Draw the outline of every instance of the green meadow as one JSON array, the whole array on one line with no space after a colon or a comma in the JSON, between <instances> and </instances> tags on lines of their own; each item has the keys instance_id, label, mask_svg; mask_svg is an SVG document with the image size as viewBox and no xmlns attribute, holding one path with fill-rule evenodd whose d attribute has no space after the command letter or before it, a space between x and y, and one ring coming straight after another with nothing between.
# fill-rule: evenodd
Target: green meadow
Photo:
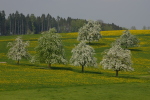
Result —
<instances>
[{"instance_id":1,"label":"green meadow","mask_svg":"<svg viewBox=\"0 0 150 100\"><path fill-rule=\"evenodd\" d=\"M149 93L150 95L150 72L149 74L150 68L150 30L131 30L130 32L137 36L140 41L140 46L138 47L130 48L132 55L133 67L135 71L131 72L119 72L119 77L115 77L115 71L102 69L102 66L100 65L96 68L90 67L86 67L84 73L81 72L81 66L77 67L73 66L68 63L67 65L57 64L52 65L52 69L48 69L47 64L42 63L38 63L32 64L29 60L23 59L21 60L19 65L15 64L17 62L7 58L6 54L7 54L9 48L7 46L8 42L14 41L17 36L16 35L12 36L0 36L0 100L100 100L98 99L105 100L149 100L150 98ZM89 44L94 48L96 53L95 56L97 60L98 65L102 59L101 53L106 49L110 49L110 44L122 34L122 31L102 31L101 33L103 37L100 41ZM69 62L71 55L71 50L79 43L76 38L77 38L78 33L60 33L65 50L66 58ZM35 54L34 48L37 46L37 40L42 34L35 34L33 35L22 35L23 41L30 41L30 45L28 48L30 54L33 55Z\"/></svg>"}]
</instances>

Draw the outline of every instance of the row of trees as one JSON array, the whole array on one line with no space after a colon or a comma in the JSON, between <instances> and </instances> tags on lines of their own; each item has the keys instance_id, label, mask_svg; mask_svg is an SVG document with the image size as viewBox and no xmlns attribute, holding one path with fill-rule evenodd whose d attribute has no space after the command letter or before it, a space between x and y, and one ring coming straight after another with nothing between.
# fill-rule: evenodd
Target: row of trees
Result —
<instances>
[{"instance_id":1,"label":"row of trees","mask_svg":"<svg viewBox=\"0 0 150 100\"><path fill-rule=\"evenodd\" d=\"M57 18L52 17L50 14L45 15L45 14L40 15L42 16L36 16L33 14L28 14L25 16L24 14L20 13L17 11L14 13L9 14L7 18L6 17L5 11L0 11L0 35L10 35L17 34L15 35L24 34L36 34L40 33L44 31L48 31L51 27L52 29L54 26L58 33L67 32L77 32L79 28L83 26L85 22L86 24L87 22L87 21L83 19L74 19L70 17L66 18L63 18L59 16L57 16ZM103 20L98 20L98 21L101 25L102 26L102 30L120 30L123 28L118 26L113 23L111 24L107 24L102 21Z\"/></svg>"},{"instance_id":2,"label":"row of trees","mask_svg":"<svg viewBox=\"0 0 150 100\"><path fill-rule=\"evenodd\" d=\"M146 27L145 24L142 29L145 30L150 30L150 26ZM134 30L136 30L136 28L137 27L133 26L129 29Z\"/></svg>"},{"instance_id":3,"label":"row of trees","mask_svg":"<svg viewBox=\"0 0 150 100\"><path fill-rule=\"evenodd\" d=\"M127 30L117 39L112 43L112 47L111 48L104 51L103 54L103 58L101 62L100 63L103 67L105 69L111 69L115 71L116 71L116 76L118 76L118 72L121 71L131 71L135 70L131 67L132 63L131 58L131 54L130 50L127 49L130 47L136 47L140 43L138 39ZM81 41L72 51L73 54L70 61L71 61L71 65L72 64L75 66L82 66L82 72L84 71L84 67L87 66L92 66L96 67L97 65L96 58L94 57L95 51L93 48L85 44L87 43L84 42L94 41L98 41L101 37L101 36L99 33L100 27L97 23L93 21L89 21L87 24L80 28L79 33L77 39L79 41ZM96 37L98 38L95 38Z\"/></svg>"},{"instance_id":4,"label":"row of trees","mask_svg":"<svg viewBox=\"0 0 150 100\"><path fill-rule=\"evenodd\" d=\"M24 14L20 13L17 10L15 13L9 14L8 18L5 18L5 13L4 11L0 11L0 31L1 35L21 34L35 34L40 33L44 31L48 31L51 28L55 27L57 30L57 32L73 32L77 31L79 27L83 26L84 23L86 23L86 20L80 19L73 19L70 17L67 18L67 19L57 16L57 18L52 17L50 14L45 15L45 14L40 15L42 16L37 16L37 17L33 14L25 16Z\"/></svg>"},{"instance_id":5,"label":"row of trees","mask_svg":"<svg viewBox=\"0 0 150 100\"><path fill-rule=\"evenodd\" d=\"M137 46L137 45L139 42L138 40L135 36L131 35L129 31L125 31L125 33L118 39L113 43L111 48L105 51L104 52L103 60L99 63L103 66L104 69L111 69L115 71L116 71L116 76L118 76L118 72L121 71L131 71L134 69L130 66L132 65L131 58L131 52L125 47ZM36 52L35 56L31 57L31 62L42 62L47 63L49 68L51 68L51 64L58 63L66 64L68 62L67 61L64 56L64 49L61 41L60 36L57 32L56 34L56 30L52 28L48 31L44 32L43 36L41 36L38 40L38 46L35 48ZM82 72L84 72L84 67L91 66L97 67L97 59L94 57L95 51L91 46L86 44L86 41L89 41L88 38L83 38L79 44L72 49L72 55L70 59L70 63L75 66L82 66ZM20 59L21 61L21 57L30 57L25 48L27 46L28 42L23 43L19 36L14 43L8 43L10 44L7 46L11 46L8 53L8 57L19 62ZM80 30L84 30L85 27L89 27L92 30L98 32L86 33L87 37L92 34L99 32L99 30L94 30L95 28L99 26L96 22L92 21L89 21L86 25L80 28ZM90 40L94 41L96 39L94 38ZM80 34L79 32L79 38L81 33ZM138 42L133 42L135 41L138 41ZM97 28L99 29L101 27ZM121 39L122 41L119 40Z\"/></svg>"},{"instance_id":6,"label":"row of trees","mask_svg":"<svg viewBox=\"0 0 150 100\"><path fill-rule=\"evenodd\" d=\"M118 76L118 72L121 71L134 71L134 69L132 67L131 55L131 51L127 48L139 46L140 41L139 41L137 37L133 35L127 30L125 31L124 31L122 35L112 43L112 47L111 48L104 51L103 54L103 58L101 62L100 63L103 67L105 69L111 69L115 71L116 71L116 76Z\"/></svg>"}]
</instances>

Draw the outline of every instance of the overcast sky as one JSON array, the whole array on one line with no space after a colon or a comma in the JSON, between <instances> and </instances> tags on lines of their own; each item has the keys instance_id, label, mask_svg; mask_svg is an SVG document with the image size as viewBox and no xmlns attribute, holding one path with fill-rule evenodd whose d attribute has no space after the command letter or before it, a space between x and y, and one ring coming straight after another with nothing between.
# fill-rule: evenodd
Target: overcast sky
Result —
<instances>
[{"instance_id":1,"label":"overcast sky","mask_svg":"<svg viewBox=\"0 0 150 100\"><path fill-rule=\"evenodd\" d=\"M16 10L25 15L33 13L36 16L41 16L41 14L49 14L54 17L59 16L65 18L70 17L74 18L78 18L90 20L102 20L106 23L113 23L120 26L128 28L131 28L131 26L136 26L137 29L142 29L144 25L148 27L149 25L150 27L150 0L0 0L0 9L1 11L4 10L7 16L11 13L15 13L17 11Z\"/></svg>"}]
</instances>

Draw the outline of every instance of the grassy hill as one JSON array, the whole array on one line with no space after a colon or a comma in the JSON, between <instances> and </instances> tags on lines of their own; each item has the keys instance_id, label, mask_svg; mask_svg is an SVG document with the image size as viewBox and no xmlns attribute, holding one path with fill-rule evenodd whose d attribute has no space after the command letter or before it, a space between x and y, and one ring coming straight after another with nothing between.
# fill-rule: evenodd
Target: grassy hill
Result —
<instances>
[{"instance_id":1,"label":"grassy hill","mask_svg":"<svg viewBox=\"0 0 150 100\"><path fill-rule=\"evenodd\" d=\"M133 72L119 72L119 77L115 77L115 72L111 70L103 70L101 65L97 68L85 68L85 73L81 73L81 67L74 67L69 64L65 65L57 65L59 64L52 65L52 69L47 69L47 65L43 63L41 64L32 64L27 60L24 59L20 61L20 65L17 65L15 61L8 59L6 55L8 51L7 43L13 41L18 36L0 36L0 99L3 100L10 100L8 99L15 100L35 100L33 99L40 100L70 100L70 99L77 100L92 100L90 99L96 100L100 99L107 100L131 100L135 99L140 100L144 98L144 100L148 100L150 91L149 86L150 88L150 74L148 73L150 65L150 43L150 30L131 30L130 32L138 37L141 43L139 47L130 48L132 54L133 68L136 70ZM122 31L102 31L101 33L103 37L99 42L94 42L90 45L95 48L96 54L95 56L98 60L98 64L102 59L101 53L106 49L110 48L110 44L117 38L122 34ZM76 39L78 34L76 33L59 33L62 35L62 39L64 46L67 60L69 60L71 56L71 51L73 47L79 43ZM35 52L34 48L37 44L37 40L42 34L37 34L33 35L21 35L25 41L28 40L30 41L29 51L33 56Z\"/></svg>"}]
</instances>

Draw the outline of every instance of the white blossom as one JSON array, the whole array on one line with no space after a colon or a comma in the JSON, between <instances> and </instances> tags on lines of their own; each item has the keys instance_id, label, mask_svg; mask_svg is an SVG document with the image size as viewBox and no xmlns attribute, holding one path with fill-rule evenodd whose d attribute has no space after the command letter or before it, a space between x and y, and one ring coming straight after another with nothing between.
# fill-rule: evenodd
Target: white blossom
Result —
<instances>
[{"instance_id":1,"label":"white blossom","mask_svg":"<svg viewBox=\"0 0 150 100\"><path fill-rule=\"evenodd\" d=\"M90 21L92 20L88 21L88 23L84 25L84 26L79 29L77 40L80 41L84 40L85 41L91 42L92 41L97 41L102 37L100 33L101 29L101 27L99 23L98 22Z\"/></svg>"},{"instance_id":2,"label":"white blossom","mask_svg":"<svg viewBox=\"0 0 150 100\"><path fill-rule=\"evenodd\" d=\"M137 37L131 34L129 30L127 30L122 33L125 33L121 35L119 39L116 40L117 45L119 43L122 47L126 48L133 47L139 46L138 45L140 42Z\"/></svg>"},{"instance_id":3,"label":"white blossom","mask_svg":"<svg viewBox=\"0 0 150 100\"><path fill-rule=\"evenodd\" d=\"M68 62L65 60L64 53L65 53L62 42L60 38L61 37L57 32L56 34L56 30L53 28L43 34L43 36L38 39L38 46L35 48L36 54L32 59L31 62L42 62L47 63L50 68L51 66L51 64L58 63L66 64Z\"/></svg>"},{"instance_id":4,"label":"white blossom","mask_svg":"<svg viewBox=\"0 0 150 100\"><path fill-rule=\"evenodd\" d=\"M11 47L8 52L7 55L9 59L16 60L18 65L19 63L19 61L24 57L25 58L29 58L30 56L27 49L26 48L28 45L29 47L29 41L23 42L22 38L21 37L17 37L14 42L9 42L7 46L10 46Z\"/></svg>"},{"instance_id":5,"label":"white blossom","mask_svg":"<svg viewBox=\"0 0 150 100\"><path fill-rule=\"evenodd\" d=\"M74 66L82 66L82 73L84 71L84 67L92 66L96 67L97 65L97 61L96 63L97 59L94 57L95 51L91 46L87 45L86 45L85 41L81 41L76 47L75 45L75 49L74 47L71 52L72 54L72 58L71 56L70 63Z\"/></svg>"},{"instance_id":6,"label":"white blossom","mask_svg":"<svg viewBox=\"0 0 150 100\"><path fill-rule=\"evenodd\" d=\"M104 56L103 57L102 61L100 63L103 67L103 69L111 69L115 71L116 71L116 76L118 76L118 71L131 71L135 70L131 67L132 63L131 58L131 54L130 50L127 50L120 47L120 45L113 45L112 48L108 49L110 50L105 50L103 53Z\"/></svg>"}]
</instances>

